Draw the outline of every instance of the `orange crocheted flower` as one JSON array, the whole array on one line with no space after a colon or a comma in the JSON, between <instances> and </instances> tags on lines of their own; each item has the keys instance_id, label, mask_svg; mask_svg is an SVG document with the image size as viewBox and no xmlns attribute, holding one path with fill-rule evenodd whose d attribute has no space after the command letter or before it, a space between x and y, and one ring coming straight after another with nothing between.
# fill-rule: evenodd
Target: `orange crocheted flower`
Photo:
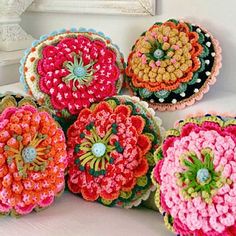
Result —
<instances>
[{"instance_id":1,"label":"orange crocheted flower","mask_svg":"<svg viewBox=\"0 0 236 236\"><path fill-rule=\"evenodd\" d=\"M6 108L0 116L0 214L6 214L21 215L29 213L34 209L45 207L50 205L53 201L55 196L59 194L64 189L64 173L67 163L66 157L67 157L64 133L58 126L51 116L46 112L40 112L32 106L27 105L19 108L15 107Z\"/></svg>"},{"instance_id":2,"label":"orange crocheted flower","mask_svg":"<svg viewBox=\"0 0 236 236\"><path fill-rule=\"evenodd\" d=\"M138 88L145 88L151 91L157 91L166 90L171 91L177 89L181 83L190 81L193 77L193 73L200 68L200 63L198 57L202 52L204 48L198 43L199 36L196 32L192 32L188 24L184 22L178 22L177 24L171 21L168 21L162 24L155 24L142 36L139 39L136 43L128 59L128 66L126 70L127 75L131 78L133 85Z\"/></svg>"}]
</instances>

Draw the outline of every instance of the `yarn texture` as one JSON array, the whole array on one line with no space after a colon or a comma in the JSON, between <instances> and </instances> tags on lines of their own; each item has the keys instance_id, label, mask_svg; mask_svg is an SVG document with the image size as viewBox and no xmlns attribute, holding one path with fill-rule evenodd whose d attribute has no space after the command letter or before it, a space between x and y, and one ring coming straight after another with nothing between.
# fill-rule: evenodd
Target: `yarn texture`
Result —
<instances>
[{"instance_id":1,"label":"yarn texture","mask_svg":"<svg viewBox=\"0 0 236 236\"><path fill-rule=\"evenodd\" d=\"M160 120L154 117L154 111L148 107L147 103L141 101L137 98L123 95L113 97L84 109L80 112L76 121L68 130L67 134L68 138L68 152L69 156L68 185L70 190L74 193L80 194L83 198L89 201L97 201L105 205L110 206L115 205L125 207L138 206L143 199L147 199L150 193L154 188L150 176L154 163L153 151L160 145L161 139L161 133Z\"/></svg>"},{"instance_id":2,"label":"yarn texture","mask_svg":"<svg viewBox=\"0 0 236 236\"><path fill-rule=\"evenodd\" d=\"M153 171L153 180L157 187L156 198L156 205L163 214L167 227L175 233L181 235L194 235L199 236L203 235L216 236L226 236L235 235L236 229L236 173L235 169L236 163L236 120L233 118L208 115L204 117L189 118L178 123L176 128L168 131L162 146L156 151L155 156L157 163Z\"/></svg>"}]
</instances>

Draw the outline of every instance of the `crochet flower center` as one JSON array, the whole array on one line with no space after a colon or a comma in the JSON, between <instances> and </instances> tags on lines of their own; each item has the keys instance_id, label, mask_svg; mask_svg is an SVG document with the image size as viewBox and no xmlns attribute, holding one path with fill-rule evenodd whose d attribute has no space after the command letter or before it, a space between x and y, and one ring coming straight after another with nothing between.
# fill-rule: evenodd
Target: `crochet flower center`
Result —
<instances>
[{"instance_id":1,"label":"crochet flower center","mask_svg":"<svg viewBox=\"0 0 236 236\"><path fill-rule=\"evenodd\" d=\"M211 177L210 173L209 173L208 169L204 168L202 168L198 170L197 175L197 182L202 185L204 185L208 183L210 181Z\"/></svg>"},{"instance_id":2,"label":"crochet flower center","mask_svg":"<svg viewBox=\"0 0 236 236\"><path fill-rule=\"evenodd\" d=\"M74 68L73 72L76 77L77 75L77 78L80 78L85 76L86 75L86 71L84 67L80 66L75 68Z\"/></svg>"},{"instance_id":3,"label":"crochet flower center","mask_svg":"<svg viewBox=\"0 0 236 236\"><path fill-rule=\"evenodd\" d=\"M164 55L164 54L163 50L162 50L158 48L158 49L155 50L153 54L156 59L162 59Z\"/></svg>"},{"instance_id":4,"label":"crochet flower center","mask_svg":"<svg viewBox=\"0 0 236 236\"><path fill-rule=\"evenodd\" d=\"M22 157L25 163L33 162L37 156L37 152L35 148L30 146L25 148L22 150Z\"/></svg>"},{"instance_id":5,"label":"crochet flower center","mask_svg":"<svg viewBox=\"0 0 236 236\"><path fill-rule=\"evenodd\" d=\"M218 189L220 188L226 183L227 179L222 176L221 171L215 171L213 163L213 154L211 149L203 149L201 152L202 160L198 158L196 154L192 152L188 152L183 155L180 159L182 165L186 171L176 174L177 178L177 184L182 187L182 194L184 198L188 199L195 198L200 196L208 203L212 203L212 197L216 194Z\"/></svg>"},{"instance_id":6,"label":"crochet flower center","mask_svg":"<svg viewBox=\"0 0 236 236\"><path fill-rule=\"evenodd\" d=\"M93 144L92 148L92 152L95 157L101 157L105 154L106 150L106 146L102 143L98 142L100 143L97 143Z\"/></svg>"},{"instance_id":7,"label":"crochet flower center","mask_svg":"<svg viewBox=\"0 0 236 236\"><path fill-rule=\"evenodd\" d=\"M85 153L76 159L75 158L75 163L79 165L79 169L82 171L86 170L85 169L87 165L88 166L90 174L95 176L104 175L106 172L106 163L113 163L113 158L109 155L112 151L116 149L119 152L123 151L121 147L118 142L115 142L115 146L109 144L110 138L112 134L116 134L117 132L116 127L117 129L117 124L113 124L111 128L107 131L104 137L102 138L97 134L96 129L94 125L94 123L90 123L90 124L86 126L86 129L91 132L90 133L86 135L82 132L79 136L85 140L82 144L78 145L75 146L75 153L81 152Z\"/></svg>"},{"instance_id":8,"label":"crochet flower center","mask_svg":"<svg viewBox=\"0 0 236 236\"><path fill-rule=\"evenodd\" d=\"M43 158L49 151L50 153L51 146L42 147L38 147L42 141L44 141L47 137L47 135L39 134L39 133L34 136L34 137L30 143L26 146L24 146L22 142L23 138L20 134L14 138L19 142L19 146L18 148L14 148L10 146L6 145L4 146L4 150L11 154L8 158L8 163L12 163L14 159L15 160L17 169L20 176L21 176L25 178L27 177L27 170L34 171L44 171L47 166L47 162L48 161ZM51 160L50 158L47 160Z\"/></svg>"},{"instance_id":9,"label":"crochet flower center","mask_svg":"<svg viewBox=\"0 0 236 236\"><path fill-rule=\"evenodd\" d=\"M63 79L64 82L68 83L71 81L73 81L73 90L76 91L77 89L76 82L78 82L80 86L81 85L89 85L93 78L94 71L92 68L94 62L89 63L89 64L85 65L84 66L83 61L81 56L79 59L75 56L74 57L74 62L68 61L70 62L66 62L65 66L66 68L70 73L65 77Z\"/></svg>"}]
</instances>

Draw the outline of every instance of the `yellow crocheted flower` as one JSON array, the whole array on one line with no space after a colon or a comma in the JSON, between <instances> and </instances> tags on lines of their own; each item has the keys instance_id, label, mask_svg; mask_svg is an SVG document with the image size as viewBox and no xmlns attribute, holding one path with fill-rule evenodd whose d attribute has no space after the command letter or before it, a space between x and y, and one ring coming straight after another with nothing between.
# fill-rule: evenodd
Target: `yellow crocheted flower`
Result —
<instances>
[{"instance_id":1,"label":"yellow crocheted flower","mask_svg":"<svg viewBox=\"0 0 236 236\"><path fill-rule=\"evenodd\" d=\"M130 54L128 62L127 74L132 77L132 81L135 87L145 87L151 91L170 90L178 88L179 84L191 80L194 71L195 71L200 67L198 57L202 50L201 46L198 42L198 35L190 30L186 23L179 23L176 25L170 21L163 24L155 25L150 29L137 41L132 53Z\"/></svg>"}]
</instances>

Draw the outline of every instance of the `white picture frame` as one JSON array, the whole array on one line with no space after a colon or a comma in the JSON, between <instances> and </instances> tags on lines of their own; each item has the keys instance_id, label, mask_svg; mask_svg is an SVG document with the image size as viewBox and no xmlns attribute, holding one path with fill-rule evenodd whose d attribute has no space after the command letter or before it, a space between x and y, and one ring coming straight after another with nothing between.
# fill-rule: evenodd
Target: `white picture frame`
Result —
<instances>
[{"instance_id":1,"label":"white picture frame","mask_svg":"<svg viewBox=\"0 0 236 236\"><path fill-rule=\"evenodd\" d=\"M28 11L37 12L48 12L65 13L100 14L113 14L136 15L156 15L156 0L35 0L32 4L28 9Z\"/></svg>"}]
</instances>

